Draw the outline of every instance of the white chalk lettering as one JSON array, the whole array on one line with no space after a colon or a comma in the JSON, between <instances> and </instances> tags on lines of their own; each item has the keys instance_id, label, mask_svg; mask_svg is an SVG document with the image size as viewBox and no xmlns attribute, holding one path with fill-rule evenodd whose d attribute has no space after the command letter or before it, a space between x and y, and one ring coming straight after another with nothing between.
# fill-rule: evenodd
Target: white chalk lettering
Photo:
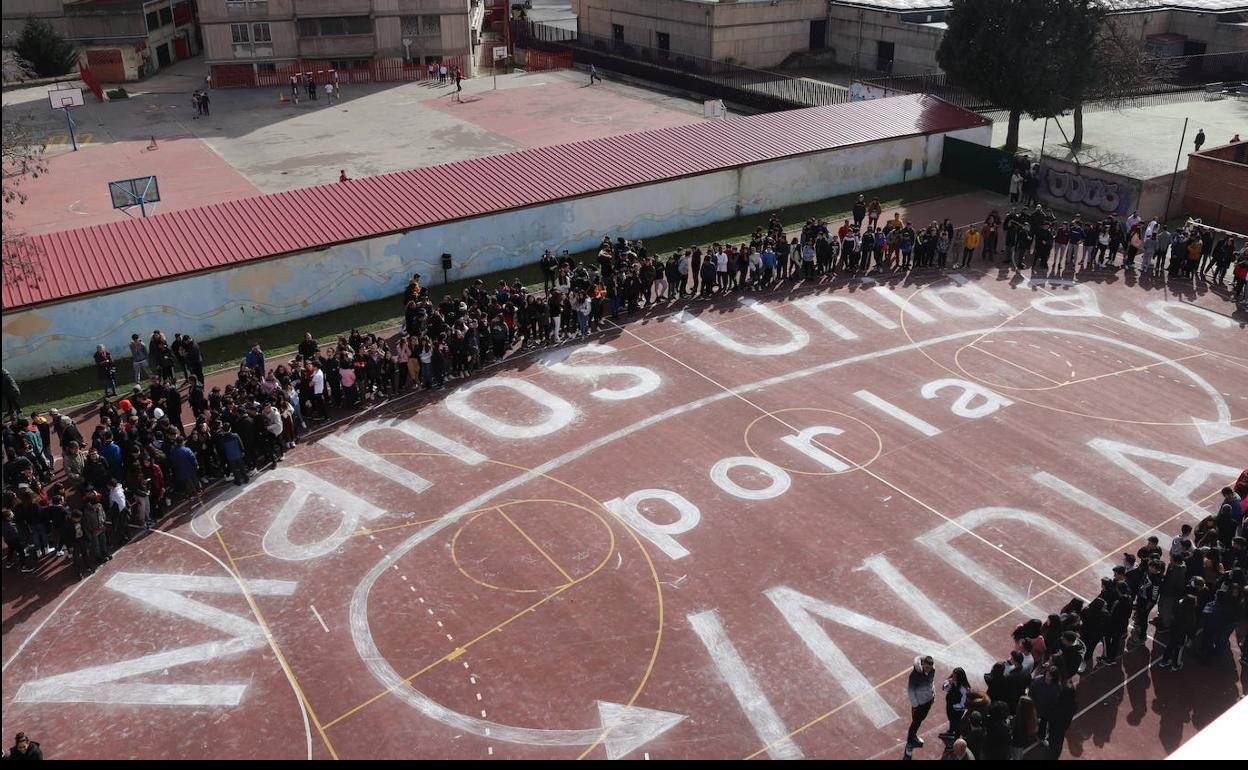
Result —
<instances>
[{"instance_id":1,"label":"white chalk lettering","mask_svg":"<svg viewBox=\"0 0 1248 770\"><path fill-rule=\"evenodd\" d=\"M562 361L548 362L548 369L554 373L591 381L596 385L599 379L612 376L625 376L633 378L636 382L631 387L614 389L608 388L598 388L590 393L591 397L603 400L628 400L646 395L658 389L662 382L660 376L651 369L638 366L613 364L609 365L585 364L569 364ZM575 353L602 355L615 352L615 348L608 345L587 345Z\"/></svg>"},{"instance_id":2,"label":"white chalk lettering","mask_svg":"<svg viewBox=\"0 0 1248 770\"><path fill-rule=\"evenodd\" d=\"M722 459L713 465L709 475L713 482L724 491L738 498L750 500L768 500L784 494L791 485L791 478L787 472L769 461L750 456L741 456ZM729 472L736 467L749 467L757 469L769 477L768 486L758 489L746 488L733 481L729 476Z\"/></svg>"},{"instance_id":3,"label":"white chalk lettering","mask_svg":"<svg viewBox=\"0 0 1248 770\"><path fill-rule=\"evenodd\" d=\"M986 507L973 510L940 525L914 539L952 567L956 572L990 593L1007 607L1017 607L1033 616L1049 614L1031 602L1031 596L1014 588L1009 578L994 573L984 566L981 559L962 553L954 543L956 538L988 523L1000 523L1006 526L1017 540L1030 540L1043 535L1064 551L1072 552L1082 563L1098 562L1102 556L1091 544L1040 514L1009 507ZM1049 593L1046 601L1060 607L1067 600L1063 594Z\"/></svg>"},{"instance_id":4,"label":"white chalk lettering","mask_svg":"<svg viewBox=\"0 0 1248 770\"><path fill-rule=\"evenodd\" d=\"M705 647L721 677L727 685L754 729L758 738L767 746L767 753L773 759L795 760L804 758L803 752L788 734L788 730L727 635L717 612L711 610L686 616L690 625Z\"/></svg>"},{"instance_id":5,"label":"white chalk lettering","mask_svg":"<svg viewBox=\"0 0 1248 770\"><path fill-rule=\"evenodd\" d=\"M852 468L849 464L815 444L818 437L826 435L837 436L844 434L842 429L829 426L815 426L804 429L795 435L782 437L781 441L816 462L834 472L843 472Z\"/></svg>"},{"instance_id":6,"label":"white chalk lettering","mask_svg":"<svg viewBox=\"0 0 1248 770\"><path fill-rule=\"evenodd\" d=\"M643 489L632 493L624 498L616 498L604 503L604 507L622 520L637 533L651 542L672 559L680 559L690 554L673 536L690 531L700 522L700 510L684 496L670 490L658 489ZM676 510L679 515L676 521L666 524L659 524L648 518L641 511L642 501L657 500L667 503Z\"/></svg>"},{"instance_id":7,"label":"white chalk lettering","mask_svg":"<svg viewBox=\"0 0 1248 770\"><path fill-rule=\"evenodd\" d=\"M921 619L939 635L940 641L921 636L852 610L799 592L787 586L779 586L766 590L765 594L814 655L876 727L882 727L898 719L898 715L814 618L819 617L858 631L873 639L900 647L916 655L931 654L943 662L976 672L991 667L992 657L956 623L881 555L865 560L862 568L875 573L878 579L875 585L886 586L914 616ZM938 651L950 645L944 653Z\"/></svg>"},{"instance_id":8,"label":"white chalk lettering","mask_svg":"<svg viewBox=\"0 0 1248 770\"><path fill-rule=\"evenodd\" d=\"M237 706L241 701L248 684L122 683L118 681L147 673L162 672L191 663L200 664L266 646L264 631L255 622L183 596L183 592L230 594L242 594L242 588L234 578L203 577L190 575L131 573L122 572L111 577L106 587L162 611L192 620L214 629L232 634L234 638L208 642L119 662L95 666L52 676L22 684L15 696L15 702L42 703L90 703L179 706ZM251 594L289 597L298 585L294 582L275 580L249 580L246 585Z\"/></svg>"},{"instance_id":9,"label":"white chalk lettering","mask_svg":"<svg viewBox=\"0 0 1248 770\"><path fill-rule=\"evenodd\" d=\"M741 304L782 329L789 334L789 340L777 343L744 343L729 336L721 330L684 310L675 317L680 322L688 325L700 335L724 348L741 355L756 356L773 356L789 354L805 347L810 341L809 332L785 318L774 310L752 299L741 299Z\"/></svg>"},{"instance_id":10,"label":"white chalk lettering","mask_svg":"<svg viewBox=\"0 0 1248 770\"><path fill-rule=\"evenodd\" d=\"M549 392L526 380L514 378L496 378L478 382L458 389L446 397L444 404L448 411L460 417L475 427L501 438L518 439L531 439L555 433L570 424L579 414L577 408L564 399ZM516 424L488 414L471 404L472 395L496 388L508 388L526 397L545 408L546 416L537 424Z\"/></svg>"},{"instance_id":11,"label":"white chalk lettering","mask_svg":"<svg viewBox=\"0 0 1248 770\"><path fill-rule=\"evenodd\" d=\"M1147 304L1146 308L1161 320L1169 324L1169 328L1148 322L1136 313L1129 311L1121 313L1122 319L1136 328L1163 338L1174 340L1188 340L1198 338L1201 333L1199 329L1187 321L1174 315L1176 311L1186 312L1207 321L1216 328L1232 328L1237 325L1233 320L1191 304L1161 300L1155 300Z\"/></svg>"},{"instance_id":12,"label":"white chalk lettering","mask_svg":"<svg viewBox=\"0 0 1248 770\"><path fill-rule=\"evenodd\" d=\"M192 519L192 530L201 537L209 537L220 528L219 515L237 501L260 489L276 484L292 486L291 493L282 503L273 522L266 531L262 542L265 553L283 560L300 561L322 556L335 550L345 542L358 527L361 520L371 520L383 516L386 512L333 483L300 468L285 467L269 471L250 487L237 487L224 494L215 502ZM308 544L296 544L289 539L289 531L296 518L309 506L314 497L328 506L338 518L338 525L335 531L324 540Z\"/></svg>"},{"instance_id":13,"label":"white chalk lettering","mask_svg":"<svg viewBox=\"0 0 1248 770\"><path fill-rule=\"evenodd\" d=\"M919 295L924 298L939 310L953 317L966 318L978 318L1003 313L1008 313L1011 309L1009 305L972 282L963 275L949 275L954 286L930 286Z\"/></svg>"},{"instance_id":14,"label":"white chalk lettering","mask_svg":"<svg viewBox=\"0 0 1248 770\"><path fill-rule=\"evenodd\" d=\"M932 437L941 434L940 429L898 406L887 401L866 390L859 390L854 393L855 397L885 414L910 427L928 437Z\"/></svg>"},{"instance_id":15,"label":"white chalk lettering","mask_svg":"<svg viewBox=\"0 0 1248 770\"><path fill-rule=\"evenodd\" d=\"M846 297L823 295L802 299L792 303L821 325L826 330L845 340L858 340L859 335L840 322L831 317L823 308L829 304L843 305L857 312L880 327L889 330L897 329L898 325L861 301Z\"/></svg>"},{"instance_id":16,"label":"white chalk lettering","mask_svg":"<svg viewBox=\"0 0 1248 770\"><path fill-rule=\"evenodd\" d=\"M1044 471L1040 471L1032 475L1032 480L1038 484L1048 488L1077 504L1138 536L1143 537L1153 528L1149 525L1056 476Z\"/></svg>"},{"instance_id":17,"label":"white chalk lettering","mask_svg":"<svg viewBox=\"0 0 1248 770\"><path fill-rule=\"evenodd\" d=\"M958 416L970 419L979 419L994 413L1004 407L1011 406L1014 402L977 383L953 378L943 378L924 384L920 392L924 399L934 399L941 390L952 387L962 391L951 407L951 411ZM982 398L983 402L975 406L970 405L976 397Z\"/></svg>"},{"instance_id":18,"label":"white chalk lettering","mask_svg":"<svg viewBox=\"0 0 1248 770\"><path fill-rule=\"evenodd\" d=\"M1192 493L1207 486L1207 480L1212 476L1219 488L1225 481L1235 479L1242 469L1168 452L1141 447L1105 438L1095 438L1087 444L1115 465L1180 508L1186 508L1193 505ZM1146 459L1183 468L1182 472L1168 483L1130 458ZM1199 509L1195 509L1190 513L1198 518L1205 514Z\"/></svg>"},{"instance_id":19,"label":"white chalk lettering","mask_svg":"<svg viewBox=\"0 0 1248 770\"><path fill-rule=\"evenodd\" d=\"M1055 285L1072 291L1058 295L1047 295L1033 298L1030 303L1032 308L1049 315L1075 317L1093 317L1102 316L1097 298L1091 288L1078 282L1061 278L1030 278L1024 284L1030 288L1038 288L1047 285Z\"/></svg>"},{"instance_id":20,"label":"white chalk lettering","mask_svg":"<svg viewBox=\"0 0 1248 770\"><path fill-rule=\"evenodd\" d=\"M900 296L892 289L888 287L879 286L872 289L875 294L902 310L903 314L922 324L929 324L935 322L936 318L908 300Z\"/></svg>"}]
</instances>

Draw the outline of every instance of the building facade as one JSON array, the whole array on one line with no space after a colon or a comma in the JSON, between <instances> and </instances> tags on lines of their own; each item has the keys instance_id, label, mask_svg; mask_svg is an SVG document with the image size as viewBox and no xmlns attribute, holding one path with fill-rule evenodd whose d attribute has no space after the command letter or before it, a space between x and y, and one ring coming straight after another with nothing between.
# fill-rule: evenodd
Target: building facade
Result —
<instances>
[{"instance_id":1,"label":"building facade","mask_svg":"<svg viewBox=\"0 0 1248 770\"><path fill-rule=\"evenodd\" d=\"M80 58L102 82L122 82L139 80L176 61L198 55L200 48L194 0L6 0L3 4L4 46L14 45L28 16L34 16L48 22L80 50Z\"/></svg>"},{"instance_id":2,"label":"building facade","mask_svg":"<svg viewBox=\"0 0 1248 770\"><path fill-rule=\"evenodd\" d=\"M822 60L857 70L905 75L941 72L935 58L947 26L945 20L951 7L951 0L572 0L581 33L630 44L762 68L776 68L793 54L818 53ZM1188 56L1248 50L1248 3L1241 0L1104 0L1111 8L1111 20L1161 56ZM1218 61L1210 62L1211 76L1217 76Z\"/></svg>"},{"instance_id":3,"label":"building facade","mask_svg":"<svg viewBox=\"0 0 1248 770\"><path fill-rule=\"evenodd\" d=\"M375 62L403 62L426 63L461 56L467 58L479 43L483 10L480 0L199 0L206 59L211 69L251 65L257 72L272 71L301 62L315 62L333 69L364 68Z\"/></svg>"}]
</instances>

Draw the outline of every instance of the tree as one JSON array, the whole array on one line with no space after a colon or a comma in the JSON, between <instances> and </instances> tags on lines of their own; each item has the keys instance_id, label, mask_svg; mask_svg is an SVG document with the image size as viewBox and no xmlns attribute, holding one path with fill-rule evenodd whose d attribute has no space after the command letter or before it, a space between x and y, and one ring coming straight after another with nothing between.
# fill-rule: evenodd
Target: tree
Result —
<instances>
[{"instance_id":1,"label":"tree","mask_svg":"<svg viewBox=\"0 0 1248 770\"><path fill-rule=\"evenodd\" d=\"M27 197L19 187L27 177L36 177L47 171L43 155L45 146L36 136L26 116L13 118L14 111L6 110L4 114L0 147L3 186L2 191L3 213L0 217L2 236L0 251L2 255L2 280L5 287L38 280L37 260L39 248L14 227L16 206L26 203ZM16 65L30 71L28 64L19 60Z\"/></svg>"},{"instance_id":2,"label":"tree","mask_svg":"<svg viewBox=\"0 0 1248 770\"><path fill-rule=\"evenodd\" d=\"M1074 125L1070 143L1072 152L1077 152L1082 145L1083 135L1083 103L1094 99L1118 110L1132 97L1162 87L1177 74L1181 66L1175 59L1152 58L1146 48L1122 26L1107 16L1102 18L1096 32L1094 66L1095 76L1087 97L1075 106L1073 116Z\"/></svg>"},{"instance_id":3,"label":"tree","mask_svg":"<svg viewBox=\"0 0 1248 770\"><path fill-rule=\"evenodd\" d=\"M36 75L48 77L64 74L74 66L77 60L77 50L46 21L29 16L26 21L15 45L17 56L29 63Z\"/></svg>"},{"instance_id":4,"label":"tree","mask_svg":"<svg viewBox=\"0 0 1248 770\"><path fill-rule=\"evenodd\" d=\"M1073 108L1085 96L1093 76L1093 38L1102 10L1095 0L954 0L947 22L948 27L937 53L937 61L954 84L1010 113L1005 150L1017 150L1020 118L1025 113L1034 118L1054 117Z\"/></svg>"}]
</instances>

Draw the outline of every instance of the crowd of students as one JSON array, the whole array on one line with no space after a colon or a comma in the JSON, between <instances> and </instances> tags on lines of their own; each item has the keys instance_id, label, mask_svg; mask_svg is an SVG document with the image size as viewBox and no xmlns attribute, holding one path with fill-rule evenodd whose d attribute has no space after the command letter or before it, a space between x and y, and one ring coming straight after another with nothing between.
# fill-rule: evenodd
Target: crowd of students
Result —
<instances>
[{"instance_id":1,"label":"crowd of students","mask_svg":"<svg viewBox=\"0 0 1248 770\"><path fill-rule=\"evenodd\" d=\"M886 220L879 202L859 196L850 218L835 226L813 219L790 235L776 215L743 242L677 249L665 255L653 254L642 240L603 239L593 264L578 262L567 252L541 255L542 292L532 291L516 279L487 288L481 280L436 302L415 274L402 294L404 322L397 336L353 331L324 346L307 333L291 357L274 363L256 343L247 353L231 385L206 386L202 351L190 335L153 332L146 343L134 333L128 351L136 385L125 398L118 398L116 362L106 346L97 346L93 359L104 396L93 435L85 441L68 415L53 412L13 422L5 429L5 494L34 495L52 513L35 515L36 502L13 499L14 527L6 526L6 537L22 537L29 551L47 554L47 532L64 532L72 517L63 502L54 504L52 436L57 436L65 482L59 488L85 515L89 559L74 564L83 575L126 539L124 525L102 538L109 523L129 516L142 526L178 501L198 497L205 484L225 477L244 485L254 470L279 462L310 424L328 419L331 410L355 410L415 388L437 389L515 351L584 337L609 322L656 305L799 284L828 274L968 266L976 256L993 262L1001 255L1016 265L1112 265L1120 252L1127 267L1140 255L1144 265L1165 267L1164 249L1140 248L1139 243L1166 243L1186 254L1196 275L1213 269L1216 281L1231 241L1208 231L1173 236L1161 225L1134 216L1085 226L1077 219L1058 225L1042 207L989 213L981 225L958 229L947 219L918 228L895 213ZM1191 254L1215 256L1191 263ZM1201 249L1175 246L1190 241Z\"/></svg>"},{"instance_id":2,"label":"crowd of students","mask_svg":"<svg viewBox=\"0 0 1248 770\"><path fill-rule=\"evenodd\" d=\"M1014 629L1010 654L980 677L971 678L963 668L953 668L940 684L949 727L939 735L945 744L945 760L1021 759L1037 746L1047 759L1060 758L1066 734L1079 709L1076 681L1094 670L1119 666L1125 647L1144 647L1151 637L1156 668L1176 673L1184 669L1189 654L1208 664L1228 655L1231 634L1238 628L1239 662L1248 667L1248 525L1243 514L1248 492L1248 471L1244 471L1233 486L1224 487L1218 512L1201 520L1195 528L1184 522L1165 548L1155 534L1133 553L1126 553L1108 576L1101 579L1100 592L1089 600L1074 597L1056 614L1024 622ZM907 753L925 744L918 732L937 699L934 657L918 656L905 686L912 716L907 739Z\"/></svg>"}]
</instances>

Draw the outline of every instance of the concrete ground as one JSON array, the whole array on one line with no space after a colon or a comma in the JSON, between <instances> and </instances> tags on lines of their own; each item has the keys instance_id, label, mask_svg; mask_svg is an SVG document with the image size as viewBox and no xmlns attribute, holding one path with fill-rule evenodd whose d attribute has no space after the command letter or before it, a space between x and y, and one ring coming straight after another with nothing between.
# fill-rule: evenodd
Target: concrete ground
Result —
<instances>
[{"instance_id":1,"label":"concrete ground","mask_svg":"<svg viewBox=\"0 0 1248 770\"><path fill-rule=\"evenodd\" d=\"M6 573L0 598L4 654L1 733L30 732L50 759L246 757L250 759L899 758L909 714L904 682L915 654L933 654L941 679L957 664L975 681L1011 648L1015 625L1093 595L1121 553L1203 517L1248 454L1248 397L1241 387L1243 318L1215 296L1122 270L1019 274L977 257L968 270L834 276L711 301L665 301L605 326L591 340L518 353L468 380L431 393L410 392L362 411L337 410L246 488L215 484L204 507L182 507L79 584L63 558L44 557L33 574ZM1175 672L1157 668L1163 636L1077 678L1078 713L1062 747L1074 758L1160 760L1244 696L1248 676L1228 653ZM914 204L905 217L972 223L996 198L972 194ZM919 759L940 757L940 705L925 721Z\"/></svg>"},{"instance_id":2,"label":"concrete ground","mask_svg":"<svg viewBox=\"0 0 1248 770\"><path fill-rule=\"evenodd\" d=\"M1227 143L1236 132L1244 134L1248 128L1248 99L1223 98L1216 101L1192 100L1149 106L1086 113L1084 117L1085 145L1078 158L1081 164L1131 177L1147 179L1173 172L1176 156L1181 147L1180 170L1187 168L1187 155L1194 150L1193 139L1198 130L1203 128L1207 138L1205 148ZM1024 120L1020 127L1020 146L1038 154L1043 143L1045 155L1073 160L1065 144L1073 129L1073 118L1068 115L1049 123L1045 137L1045 120ZM993 143L997 147L1004 143L1008 125L1003 118L994 124ZM1184 139L1184 118L1190 119Z\"/></svg>"},{"instance_id":3,"label":"concrete ground","mask_svg":"<svg viewBox=\"0 0 1248 770\"><path fill-rule=\"evenodd\" d=\"M46 136L49 174L23 182L31 203L18 211L17 227L33 234L120 220L127 214L112 210L107 194L107 181L156 173L163 197L158 212L337 181L340 168L355 178L548 145L681 125L703 120L701 103L651 91L614 81L587 87L584 74L575 71L507 74L466 80L461 102L453 101L454 86L419 83L344 86L342 102L328 105L323 98L296 104L280 102L278 88L212 90L210 118L193 115L189 94L203 83L203 64L193 61L172 67L143 84L134 84L130 99L100 104L88 94L86 104L73 112L80 149L73 153L63 115L47 106L47 85L4 92L4 112L29 119L36 136Z\"/></svg>"}]
</instances>

